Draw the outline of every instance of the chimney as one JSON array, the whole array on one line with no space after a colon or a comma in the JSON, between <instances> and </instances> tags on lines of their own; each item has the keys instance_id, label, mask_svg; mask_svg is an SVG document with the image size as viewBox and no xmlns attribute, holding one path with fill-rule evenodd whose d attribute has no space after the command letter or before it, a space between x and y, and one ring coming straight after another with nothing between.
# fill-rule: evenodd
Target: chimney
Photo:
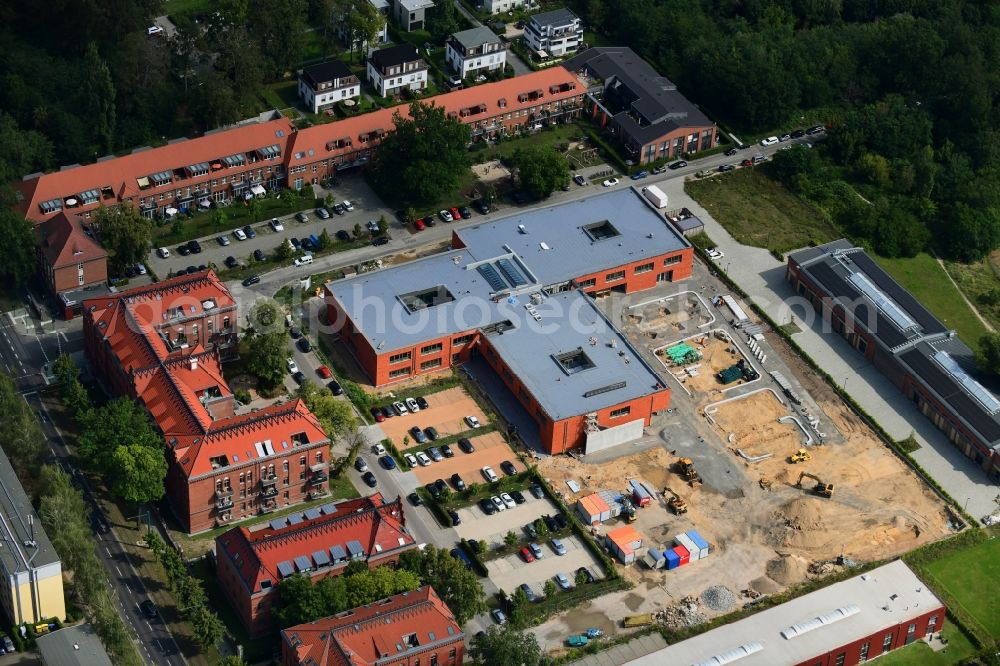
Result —
<instances>
[{"instance_id":1,"label":"chimney","mask_svg":"<svg viewBox=\"0 0 1000 666\"><path fill-rule=\"evenodd\" d=\"M193 357L190 357L190 368L192 371L197 370L198 364L197 358L195 356L191 356Z\"/></svg>"}]
</instances>

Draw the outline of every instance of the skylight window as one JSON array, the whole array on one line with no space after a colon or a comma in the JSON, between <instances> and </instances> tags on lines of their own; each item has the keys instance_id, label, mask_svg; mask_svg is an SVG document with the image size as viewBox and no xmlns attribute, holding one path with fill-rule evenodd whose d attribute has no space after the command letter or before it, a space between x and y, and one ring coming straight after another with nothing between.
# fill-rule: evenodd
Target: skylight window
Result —
<instances>
[{"instance_id":1,"label":"skylight window","mask_svg":"<svg viewBox=\"0 0 1000 666\"><path fill-rule=\"evenodd\" d=\"M598 241L610 239L621 235L619 231L608 220L603 221L583 226L584 231L592 241Z\"/></svg>"},{"instance_id":2,"label":"skylight window","mask_svg":"<svg viewBox=\"0 0 1000 666\"><path fill-rule=\"evenodd\" d=\"M596 367L596 365L582 349L577 349L572 351L556 355L552 357L564 372L568 375L573 375L583 371Z\"/></svg>"},{"instance_id":3,"label":"skylight window","mask_svg":"<svg viewBox=\"0 0 1000 666\"><path fill-rule=\"evenodd\" d=\"M455 300L450 291L443 285L437 285L437 286L400 295L399 298L410 313L451 302Z\"/></svg>"}]
</instances>

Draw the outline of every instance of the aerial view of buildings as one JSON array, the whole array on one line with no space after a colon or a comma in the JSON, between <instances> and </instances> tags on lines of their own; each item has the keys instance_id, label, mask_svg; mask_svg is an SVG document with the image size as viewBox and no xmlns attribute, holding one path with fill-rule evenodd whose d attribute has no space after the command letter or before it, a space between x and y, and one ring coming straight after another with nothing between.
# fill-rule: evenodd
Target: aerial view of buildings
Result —
<instances>
[{"instance_id":1,"label":"aerial view of buildings","mask_svg":"<svg viewBox=\"0 0 1000 666\"><path fill-rule=\"evenodd\" d=\"M237 5L164 0L109 13L72 0L48 22L25 7L7 12L0 111L3 258L0 271L0 664L493 666L701 664L851 666L882 657L887 663L994 664L1000 651L994 584L1000 557L1000 285L994 272L1000 236L989 128L998 108L983 74L1000 66L988 39L998 20L954 0L941 9L956 25L924 9L778 7L676 8L626 0L565 5L537 0L364 0ZM950 60L948 81L926 67L962 52Z\"/></svg>"}]
</instances>

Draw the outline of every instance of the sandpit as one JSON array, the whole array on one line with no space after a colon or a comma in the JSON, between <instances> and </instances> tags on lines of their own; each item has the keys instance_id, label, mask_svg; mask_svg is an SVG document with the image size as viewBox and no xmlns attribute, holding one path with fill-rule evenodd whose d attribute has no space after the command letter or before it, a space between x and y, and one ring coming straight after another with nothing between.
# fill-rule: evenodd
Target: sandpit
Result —
<instances>
[{"instance_id":1,"label":"sandpit","mask_svg":"<svg viewBox=\"0 0 1000 666\"><path fill-rule=\"evenodd\" d=\"M760 391L747 397L718 405L717 409L712 413L712 417L723 433L723 438L731 448L739 448L748 455L754 456L770 453L779 458L784 458L802 446L801 432L792 424L778 422L778 418L789 415L788 409L769 391Z\"/></svg>"},{"instance_id":2,"label":"sandpit","mask_svg":"<svg viewBox=\"0 0 1000 666\"><path fill-rule=\"evenodd\" d=\"M478 180L485 182L493 182L501 180L511 177L511 172L498 160L494 160L489 162L480 164L473 165L472 169Z\"/></svg>"}]
</instances>

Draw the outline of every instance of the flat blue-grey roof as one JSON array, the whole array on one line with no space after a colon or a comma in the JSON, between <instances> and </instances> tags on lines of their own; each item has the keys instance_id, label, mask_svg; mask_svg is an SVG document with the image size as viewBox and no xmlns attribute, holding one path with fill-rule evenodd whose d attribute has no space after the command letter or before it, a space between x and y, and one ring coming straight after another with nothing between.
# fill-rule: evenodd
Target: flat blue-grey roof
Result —
<instances>
[{"instance_id":1,"label":"flat blue-grey roof","mask_svg":"<svg viewBox=\"0 0 1000 666\"><path fill-rule=\"evenodd\" d=\"M596 411L662 390L663 386L659 378L626 340L602 315L588 296L579 291L569 291L553 295L532 306L540 318L525 318L514 328L486 335L488 342L553 421ZM621 422L631 420L625 415Z\"/></svg>"}]
</instances>

